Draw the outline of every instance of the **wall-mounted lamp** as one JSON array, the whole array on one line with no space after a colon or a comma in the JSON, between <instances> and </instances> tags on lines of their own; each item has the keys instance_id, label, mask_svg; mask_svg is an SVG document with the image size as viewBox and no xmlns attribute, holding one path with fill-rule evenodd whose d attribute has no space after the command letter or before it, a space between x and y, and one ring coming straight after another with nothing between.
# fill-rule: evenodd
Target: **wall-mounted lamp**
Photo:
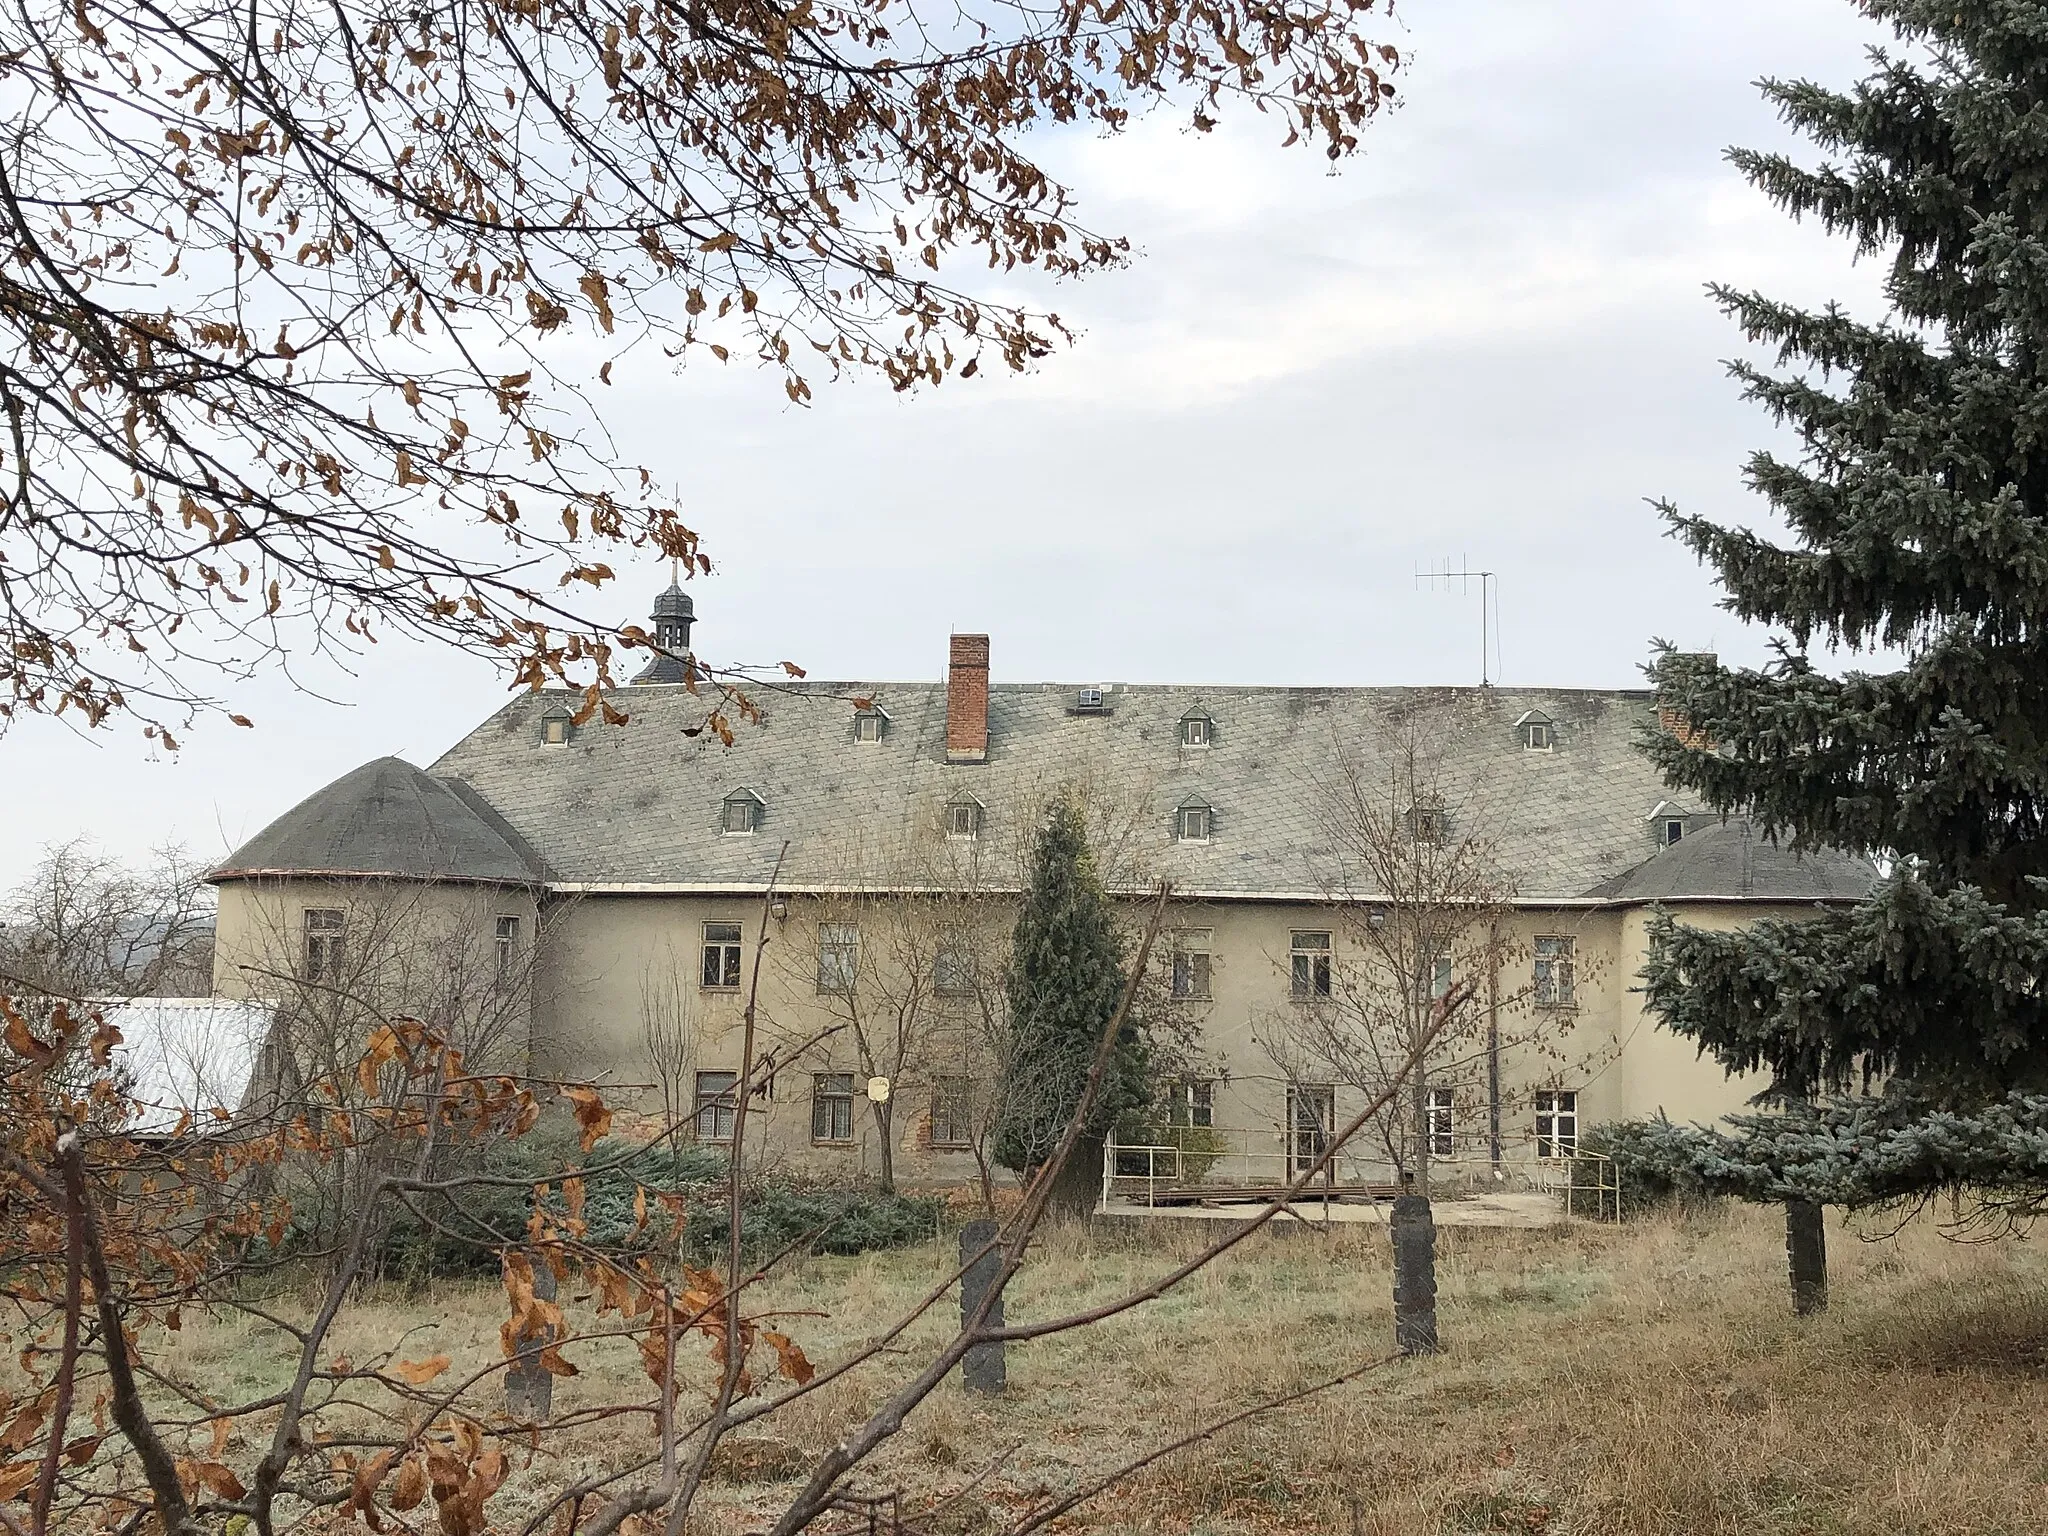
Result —
<instances>
[{"instance_id":1,"label":"wall-mounted lamp","mask_svg":"<svg viewBox=\"0 0 2048 1536\"><path fill-rule=\"evenodd\" d=\"M1367 916L1368 926L1374 930L1383 929L1387 921L1388 913L1387 908L1382 905L1373 905L1368 908Z\"/></svg>"},{"instance_id":2,"label":"wall-mounted lamp","mask_svg":"<svg viewBox=\"0 0 2048 1536\"><path fill-rule=\"evenodd\" d=\"M769 907L770 915L779 922L786 920L788 910L786 901L779 899L771 900Z\"/></svg>"}]
</instances>

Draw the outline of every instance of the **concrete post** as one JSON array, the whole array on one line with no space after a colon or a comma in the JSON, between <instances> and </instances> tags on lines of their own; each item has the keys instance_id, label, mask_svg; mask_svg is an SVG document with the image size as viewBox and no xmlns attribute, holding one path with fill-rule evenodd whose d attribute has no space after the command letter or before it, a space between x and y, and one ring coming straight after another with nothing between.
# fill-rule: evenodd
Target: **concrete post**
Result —
<instances>
[{"instance_id":1,"label":"concrete post","mask_svg":"<svg viewBox=\"0 0 2048 1536\"><path fill-rule=\"evenodd\" d=\"M1787 1200L1786 1205L1787 1251L1795 1315L1805 1316L1825 1310L1827 1303L1827 1278L1823 1207L1818 1203L1806 1200Z\"/></svg>"},{"instance_id":2,"label":"concrete post","mask_svg":"<svg viewBox=\"0 0 2048 1536\"><path fill-rule=\"evenodd\" d=\"M504 1390L507 1416L519 1423L545 1424L551 1417L553 1375L539 1361L540 1351L555 1342L552 1326L543 1328L541 1336L521 1340L519 1355L506 1371ZM534 1294L539 1300L554 1301L557 1294L557 1280L542 1254L528 1252L534 1279Z\"/></svg>"},{"instance_id":3,"label":"concrete post","mask_svg":"<svg viewBox=\"0 0 2048 1536\"><path fill-rule=\"evenodd\" d=\"M1410 1355L1434 1353L1440 1349L1436 1318L1435 1245L1436 1232L1430 1200L1422 1195L1400 1195L1393 1201L1390 1223L1394 1271L1395 1342L1400 1351Z\"/></svg>"},{"instance_id":4,"label":"concrete post","mask_svg":"<svg viewBox=\"0 0 2048 1536\"><path fill-rule=\"evenodd\" d=\"M959 1232L959 1260L964 1269L961 1284L961 1312L963 1328L981 1306L1001 1266L1001 1249L990 1247L1000 1230L997 1221L982 1219L966 1223ZM997 1342L974 1345L968 1349L962 1362L962 1384L968 1392L998 1394L1006 1389L1005 1344ZM997 1296L983 1324L999 1327L1004 1323L1003 1297ZM978 1258L974 1257L986 1247L990 1250Z\"/></svg>"}]
</instances>

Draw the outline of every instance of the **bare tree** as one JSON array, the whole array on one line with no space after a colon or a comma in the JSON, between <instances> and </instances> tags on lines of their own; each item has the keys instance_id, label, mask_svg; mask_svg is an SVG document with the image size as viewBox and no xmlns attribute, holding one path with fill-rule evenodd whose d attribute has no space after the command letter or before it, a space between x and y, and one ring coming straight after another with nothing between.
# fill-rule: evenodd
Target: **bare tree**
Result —
<instances>
[{"instance_id":1,"label":"bare tree","mask_svg":"<svg viewBox=\"0 0 2048 1536\"><path fill-rule=\"evenodd\" d=\"M678 1126L690 1115L693 1104L692 1074L699 1044L691 974L672 944L665 945L661 954L647 963L642 969L640 1009L643 1047L662 1095L663 1126Z\"/></svg>"},{"instance_id":2,"label":"bare tree","mask_svg":"<svg viewBox=\"0 0 2048 1536\"><path fill-rule=\"evenodd\" d=\"M7 896L0 932L0 966L16 989L59 997L190 996L211 991L214 896L203 880L204 868L177 846L162 847L139 869L102 852L89 838L81 836L47 847L30 879Z\"/></svg>"},{"instance_id":3,"label":"bare tree","mask_svg":"<svg viewBox=\"0 0 2048 1536\"><path fill-rule=\"evenodd\" d=\"M63 709L90 723L127 711L160 736L287 648L356 646L380 630L414 631L502 659L520 680L607 680L617 647L651 640L582 613L567 596L608 582L613 549L648 548L700 572L709 566L669 494L646 471L615 473L582 390L637 348L650 364L753 354L802 402L818 376L871 369L902 390L994 364L1023 369L1066 336L1056 316L943 280L948 258L1069 278L1120 264L1128 246L1078 223L1070 193L1029 158L1029 134L1051 120L1119 130L1137 110L1175 99L1204 130L1233 98L1273 117L1279 133L1341 159L1391 90L1396 53L1363 35L1376 2L1169 0L1103 13L1074 1L1037 9L996 3L930 15L911 0L791 7L576 0L306 10L274 1L119 8L84 0L30 0L0 20L0 82L10 104L0 195L8 268L0 292L0 523L10 574L0 586L0 719Z\"/></svg>"}]
</instances>

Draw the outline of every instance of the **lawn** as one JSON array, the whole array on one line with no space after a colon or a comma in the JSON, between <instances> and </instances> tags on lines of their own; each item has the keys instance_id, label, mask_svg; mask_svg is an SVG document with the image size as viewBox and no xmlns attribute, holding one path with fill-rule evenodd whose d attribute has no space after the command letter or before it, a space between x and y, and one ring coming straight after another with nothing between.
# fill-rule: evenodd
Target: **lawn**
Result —
<instances>
[{"instance_id":1,"label":"lawn","mask_svg":"<svg viewBox=\"0 0 2048 1536\"><path fill-rule=\"evenodd\" d=\"M1987 1536L2048 1530L2048 1258L2031 1242L1949 1243L1926 1217L1893 1234L1832 1226L1833 1309L1813 1320L1788 1315L1781 1222L1772 1211L1734 1208L1698 1217L1532 1231L1443 1230L1441 1358L1397 1365L1163 1463L1083 1509L1064 1528L1104 1532L1627 1533ZM863 1490L904 1489L906 1514L973 1482L936 1529L991 1533L1034 1499L1232 1408L1385 1352L1392 1328L1384 1232L1296 1230L1263 1235L1159 1301L1095 1329L1011 1349L1008 1396L990 1402L942 1388L859 1478ZM691 1530L711 1536L756 1530L816 1451L834 1442L939 1335L943 1314L910 1334L905 1348L801 1401L721 1456L713 1494ZM857 1347L951 1266L950 1246L806 1262L771 1284L763 1304L800 1313L783 1324L821 1364ZM1013 1321L1103 1300L1160 1270L1202 1237L1169 1223L1054 1231L1012 1294ZM492 1286L448 1286L368 1297L341 1320L335 1347L366 1352L408 1330L406 1354L450 1353L458 1368L496 1356L503 1295ZM187 1318L169 1361L222 1392L276 1380L286 1351L256 1324ZM491 1506L502 1525L546 1487L636 1449L616 1425L569 1439L525 1464ZM591 1341L568 1348L583 1374L560 1385L558 1409L594 1399L635 1367L622 1352Z\"/></svg>"}]
</instances>

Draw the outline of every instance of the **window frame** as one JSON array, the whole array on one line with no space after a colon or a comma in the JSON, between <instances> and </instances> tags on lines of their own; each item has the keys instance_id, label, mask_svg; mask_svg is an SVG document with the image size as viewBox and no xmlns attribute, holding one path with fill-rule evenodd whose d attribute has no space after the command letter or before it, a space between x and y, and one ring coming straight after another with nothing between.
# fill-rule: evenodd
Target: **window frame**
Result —
<instances>
[{"instance_id":1,"label":"window frame","mask_svg":"<svg viewBox=\"0 0 2048 1536\"><path fill-rule=\"evenodd\" d=\"M1659 833L1659 843L1661 848L1669 848L1682 841L1686 834L1686 826L1684 817L1667 816L1662 818Z\"/></svg>"},{"instance_id":2,"label":"window frame","mask_svg":"<svg viewBox=\"0 0 2048 1536\"><path fill-rule=\"evenodd\" d=\"M1210 1078L1182 1077L1172 1081L1168 1089L1168 1125L1176 1129L1214 1129L1214 1098L1217 1079Z\"/></svg>"},{"instance_id":3,"label":"window frame","mask_svg":"<svg viewBox=\"0 0 2048 1536\"><path fill-rule=\"evenodd\" d=\"M1192 749L1207 749L1213 744L1214 722L1209 716L1197 712L1182 717L1180 722L1179 743L1182 747Z\"/></svg>"},{"instance_id":4,"label":"window frame","mask_svg":"<svg viewBox=\"0 0 2048 1536\"><path fill-rule=\"evenodd\" d=\"M1207 844L1213 840L1214 823L1213 808L1204 801L1178 806L1175 813L1174 830L1176 842ZM1191 826L1199 830L1190 830Z\"/></svg>"},{"instance_id":5,"label":"window frame","mask_svg":"<svg viewBox=\"0 0 2048 1536\"><path fill-rule=\"evenodd\" d=\"M573 718L569 713L562 711L550 711L542 717L540 743L545 746L566 746L573 740L575 729Z\"/></svg>"},{"instance_id":6,"label":"window frame","mask_svg":"<svg viewBox=\"0 0 2048 1536\"><path fill-rule=\"evenodd\" d=\"M1297 1001L1313 1001L1330 998L1332 991L1332 968L1333 934L1326 930L1290 930L1290 999ZM1303 942L1320 939L1320 945Z\"/></svg>"},{"instance_id":7,"label":"window frame","mask_svg":"<svg viewBox=\"0 0 2048 1536\"><path fill-rule=\"evenodd\" d=\"M1098 711L1104 708L1105 700L1104 690L1099 685L1085 685L1078 687L1076 697L1076 709L1082 711Z\"/></svg>"},{"instance_id":8,"label":"window frame","mask_svg":"<svg viewBox=\"0 0 2048 1536\"><path fill-rule=\"evenodd\" d=\"M977 969L971 945L959 940L941 940L933 951L932 984L934 995L940 997L963 997L975 995Z\"/></svg>"},{"instance_id":9,"label":"window frame","mask_svg":"<svg viewBox=\"0 0 2048 1536\"><path fill-rule=\"evenodd\" d=\"M498 914L495 919L495 977L501 983L508 979L517 957L521 922L518 914Z\"/></svg>"},{"instance_id":10,"label":"window frame","mask_svg":"<svg viewBox=\"0 0 2048 1536\"><path fill-rule=\"evenodd\" d=\"M1321 1156L1334 1135L1336 1124L1335 1107L1336 1085L1332 1083L1307 1083L1289 1082L1286 1087L1286 1119L1283 1128L1287 1170L1290 1178L1299 1176ZM1305 1120L1301 1112L1305 1106L1312 1112Z\"/></svg>"},{"instance_id":11,"label":"window frame","mask_svg":"<svg viewBox=\"0 0 2048 1536\"><path fill-rule=\"evenodd\" d=\"M931 1149L941 1151L970 1151L975 1144L972 1126L975 1079L966 1075L941 1075L934 1080L931 1096L931 1110L928 1122L928 1138ZM942 1123L949 1134L940 1135Z\"/></svg>"},{"instance_id":12,"label":"window frame","mask_svg":"<svg viewBox=\"0 0 2048 1536\"><path fill-rule=\"evenodd\" d=\"M1576 1009L1575 938L1569 935L1537 935L1532 942L1532 1002L1535 1007L1546 1009ZM1557 946L1546 951L1545 946Z\"/></svg>"},{"instance_id":13,"label":"window frame","mask_svg":"<svg viewBox=\"0 0 2048 1536\"><path fill-rule=\"evenodd\" d=\"M855 1141L853 1109L855 1099L854 1074L849 1072L812 1073L812 1110L811 1141L817 1145L850 1145Z\"/></svg>"},{"instance_id":14,"label":"window frame","mask_svg":"<svg viewBox=\"0 0 2048 1536\"><path fill-rule=\"evenodd\" d=\"M711 992L735 992L740 991L744 952L744 926L741 922L721 921L706 921L700 924L700 955L699 990Z\"/></svg>"},{"instance_id":15,"label":"window frame","mask_svg":"<svg viewBox=\"0 0 2048 1536\"><path fill-rule=\"evenodd\" d=\"M971 841L978 839L982 828L983 808L979 801L969 797L949 800L945 808L946 815L945 826L946 835L950 840Z\"/></svg>"},{"instance_id":16,"label":"window frame","mask_svg":"<svg viewBox=\"0 0 2048 1536\"><path fill-rule=\"evenodd\" d=\"M878 709L856 710L854 725L854 742L862 744L880 743L886 732L888 717Z\"/></svg>"},{"instance_id":17,"label":"window frame","mask_svg":"<svg viewBox=\"0 0 2048 1536\"><path fill-rule=\"evenodd\" d=\"M328 980L339 971L347 927L346 909L302 908L302 943L301 952L302 974L307 981ZM331 923L321 921L333 918Z\"/></svg>"},{"instance_id":18,"label":"window frame","mask_svg":"<svg viewBox=\"0 0 2048 1536\"><path fill-rule=\"evenodd\" d=\"M691 1124L694 1139L699 1143L730 1145L736 1128L739 1075L735 1070L706 1069L695 1072L693 1079L693 1107ZM723 1079L723 1087L710 1086L717 1080ZM711 1130L706 1131L707 1115Z\"/></svg>"},{"instance_id":19,"label":"window frame","mask_svg":"<svg viewBox=\"0 0 2048 1536\"><path fill-rule=\"evenodd\" d=\"M1425 1137L1429 1155L1433 1158L1449 1158L1455 1155L1455 1123L1456 1101L1455 1089L1445 1086L1428 1087L1424 1109Z\"/></svg>"},{"instance_id":20,"label":"window frame","mask_svg":"<svg viewBox=\"0 0 2048 1536\"><path fill-rule=\"evenodd\" d=\"M1556 737L1554 724L1545 720L1529 720L1522 723L1520 729L1522 750L1530 752L1549 752L1554 750Z\"/></svg>"},{"instance_id":21,"label":"window frame","mask_svg":"<svg viewBox=\"0 0 2048 1536\"><path fill-rule=\"evenodd\" d=\"M721 812L721 834L725 836L753 835L758 829L761 818L762 803L758 797L746 792L736 792L723 798ZM745 825L736 827L734 823L736 810L744 820Z\"/></svg>"},{"instance_id":22,"label":"window frame","mask_svg":"<svg viewBox=\"0 0 2048 1536\"><path fill-rule=\"evenodd\" d=\"M1181 929L1175 934L1170 955L1169 996L1173 1001L1213 1001L1213 929Z\"/></svg>"},{"instance_id":23,"label":"window frame","mask_svg":"<svg viewBox=\"0 0 2048 1536\"><path fill-rule=\"evenodd\" d=\"M1579 1137L1578 1090L1537 1089L1533 1095L1536 1155L1540 1161L1564 1161L1576 1156Z\"/></svg>"},{"instance_id":24,"label":"window frame","mask_svg":"<svg viewBox=\"0 0 2048 1536\"><path fill-rule=\"evenodd\" d=\"M817 994L823 996L848 996L856 992L860 955L860 931L857 923L820 923L818 927Z\"/></svg>"},{"instance_id":25,"label":"window frame","mask_svg":"<svg viewBox=\"0 0 2048 1536\"><path fill-rule=\"evenodd\" d=\"M1407 830L1410 842L1419 844L1442 845L1445 841L1446 812L1442 806L1416 805L1410 807L1406 815Z\"/></svg>"}]
</instances>

